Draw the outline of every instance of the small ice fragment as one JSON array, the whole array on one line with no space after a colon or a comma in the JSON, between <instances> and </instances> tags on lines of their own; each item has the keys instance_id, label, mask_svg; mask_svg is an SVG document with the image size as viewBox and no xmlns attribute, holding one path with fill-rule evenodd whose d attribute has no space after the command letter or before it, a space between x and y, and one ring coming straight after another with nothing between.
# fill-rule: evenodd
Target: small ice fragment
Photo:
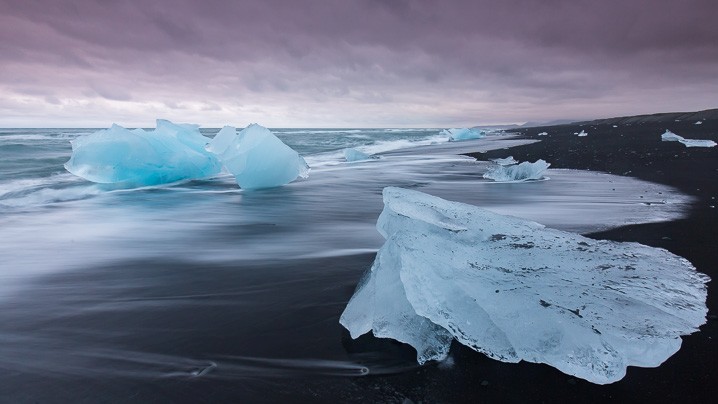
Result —
<instances>
[{"instance_id":1,"label":"small ice fragment","mask_svg":"<svg viewBox=\"0 0 718 404\"><path fill-rule=\"evenodd\" d=\"M661 135L662 141L675 141L679 142L683 144L687 147L712 147L716 146L716 142L710 140L690 139L686 139L666 129L666 132Z\"/></svg>"},{"instance_id":2,"label":"small ice fragment","mask_svg":"<svg viewBox=\"0 0 718 404\"><path fill-rule=\"evenodd\" d=\"M475 128L455 128L451 129L446 129L441 132L441 135L445 135L449 136L449 141L460 141L474 139L479 139L485 137L485 132L479 129Z\"/></svg>"},{"instance_id":3,"label":"small ice fragment","mask_svg":"<svg viewBox=\"0 0 718 404\"><path fill-rule=\"evenodd\" d=\"M695 125L701 125L702 123L702 121L698 120L700 121L695 122Z\"/></svg>"},{"instance_id":4,"label":"small ice fragment","mask_svg":"<svg viewBox=\"0 0 718 404\"><path fill-rule=\"evenodd\" d=\"M375 157L357 150L352 148L347 148L342 151L347 162L351 162L367 160L375 158Z\"/></svg>"},{"instance_id":5,"label":"small ice fragment","mask_svg":"<svg viewBox=\"0 0 718 404\"><path fill-rule=\"evenodd\" d=\"M499 165L503 166L507 166L516 164L519 162L512 157L514 156L508 156L510 157L492 159L492 161Z\"/></svg>"},{"instance_id":6,"label":"small ice fragment","mask_svg":"<svg viewBox=\"0 0 718 404\"><path fill-rule=\"evenodd\" d=\"M506 362L524 361L549 364L565 373L599 384L612 383L623 378L628 366L657 367L680 348L681 336L695 332L706 320L707 276L697 272L690 262L665 250L629 242L599 241L576 234L547 228L534 222L493 213L474 206L448 201L416 191L390 187L383 190L384 207L376 226L386 240L341 316L340 321L354 339L370 331L376 336L405 342L416 348L418 363L446 358L453 339L494 359Z\"/></svg>"},{"instance_id":7,"label":"small ice fragment","mask_svg":"<svg viewBox=\"0 0 718 404\"><path fill-rule=\"evenodd\" d=\"M583 130L582 129L580 133L574 133L579 137L585 137L589 135Z\"/></svg>"},{"instance_id":8,"label":"small ice fragment","mask_svg":"<svg viewBox=\"0 0 718 404\"><path fill-rule=\"evenodd\" d=\"M135 186L143 186L170 183L182 180L210 177L220 172L221 164L214 155L203 149L210 139L203 136L196 125L177 124L164 120L157 120L157 128L151 131L140 129L129 130L117 125L78 138L72 141L72 156L64 167L71 173L93 182L102 183L117 183Z\"/></svg>"},{"instance_id":9,"label":"small ice fragment","mask_svg":"<svg viewBox=\"0 0 718 404\"><path fill-rule=\"evenodd\" d=\"M244 189L258 189L275 187L287 184L299 177L306 178L309 172L309 167L303 158L295 151L285 144L268 129L256 124L252 124L238 133L235 128L227 126L222 129L206 148L217 156L222 163L234 176L239 186Z\"/></svg>"},{"instance_id":10,"label":"small ice fragment","mask_svg":"<svg viewBox=\"0 0 718 404\"><path fill-rule=\"evenodd\" d=\"M537 180L542 179L545 172L548 168L550 164L540 159L533 163L527 162L523 162L517 165L505 166L500 165L492 167L482 176L487 179L491 179L497 182L519 182L531 180Z\"/></svg>"},{"instance_id":11,"label":"small ice fragment","mask_svg":"<svg viewBox=\"0 0 718 404\"><path fill-rule=\"evenodd\" d=\"M619 127L616 125L611 126L614 128L615 128Z\"/></svg>"},{"instance_id":12,"label":"small ice fragment","mask_svg":"<svg viewBox=\"0 0 718 404\"><path fill-rule=\"evenodd\" d=\"M546 136L549 134L546 132L540 132L542 133L538 133L537 136Z\"/></svg>"}]
</instances>

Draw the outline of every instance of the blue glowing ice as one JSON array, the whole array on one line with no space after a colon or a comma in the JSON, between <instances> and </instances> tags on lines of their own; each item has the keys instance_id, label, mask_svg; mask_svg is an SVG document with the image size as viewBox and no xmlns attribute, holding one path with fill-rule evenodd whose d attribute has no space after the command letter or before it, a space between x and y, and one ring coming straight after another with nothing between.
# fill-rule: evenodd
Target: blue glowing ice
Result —
<instances>
[{"instance_id":1,"label":"blue glowing ice","mask_svg":"<svg viewBox=\"0 0 718 404\"><path fill-rule=\"evenodd\" d=\"M449 136L449 141L461 141L465 140L478 139L482 138L486 136L485 132L479 129L475 128L456 128L452 129L447 129L442 131L441 134Z\"/></svg>"},{"instance_id":2,"label":"blue glowing ice","mask_svg":"<svg viewBox=\"0 0 718 404\"><path fill-rule=\"evenodd\" d=\"M375 158L375 157L352 148L346 148L343 152L345 158L347 162L351 162L367 160Z\"/></svg>"},{"instance_id":3,"label":"blue glowing ice","mask_svg":"<svg viewBox=\"0 0 718 404\"><path fill-rule=\"evenodd\" d=\"M93 182L102 183L118 183L133 186L142 186L162 184L184 180L210 177L220 172L221 164L215 156L203 149L210 139L201 135L197 125L177 124L164 120L157 120L156 130L148 131L141 129L128 130L118 125L72 140L72 156L64 166L69 172Z\"/></svg>"},{"instance_id":4,"label":"blue glowing ice","mask_svg":"<svg viewBox=\"0 0 718 404\"><path fill-rule=\"evenodd\" d=\"M303 158L295 151L285 144L268 129L256 124L251 125L237 133L235 127L225 126L207 146L207 150L216 155L222 163L234 176L239 186L243 189L258 189L275 187L287 184L299 177L306 178L309 173L309 167Z\"/></svg>"}]
</instances>

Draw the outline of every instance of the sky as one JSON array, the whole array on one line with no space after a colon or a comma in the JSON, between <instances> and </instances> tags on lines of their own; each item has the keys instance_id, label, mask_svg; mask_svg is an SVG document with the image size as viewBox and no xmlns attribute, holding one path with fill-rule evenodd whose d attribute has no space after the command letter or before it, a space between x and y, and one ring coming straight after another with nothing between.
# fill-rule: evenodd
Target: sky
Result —
<instances>
[{"instance_id":1,"label":"sky","mask_svg":"<svg viewBox=\"0 0 718 404\"><path fill-rule=\"evenodd\" d=\"M111 124L152 127L156 117L214 127L228 124L242 127L254 122L271 127L450 127L563 119L585 119L673 111L692 111L718 107L718 7L714 0L532 0L413 0L84 0L0 0L0 127L107 127Z\"/></svg>"}]
</instances>

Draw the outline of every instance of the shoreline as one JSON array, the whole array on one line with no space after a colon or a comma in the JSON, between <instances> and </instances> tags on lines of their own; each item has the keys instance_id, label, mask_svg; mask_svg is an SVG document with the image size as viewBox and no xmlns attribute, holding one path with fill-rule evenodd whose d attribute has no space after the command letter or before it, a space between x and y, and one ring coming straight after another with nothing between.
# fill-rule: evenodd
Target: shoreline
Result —
<instances>
[{"instance_id":1,"label":"shoreline","mask_svg":"<svg viewBox=\"0 0 718 404\"><path fill-rule=\"evenodd\" d=\"M55 250L57 270L33 278L5 301L0 334L10 337L2 349L0 368L8 371L7 382L0 386L0 396L25 401L125 402L130 401L189 401L306 402L535 402L676 401L716 394L713 338L718 336L714 316L698 332L682 339L684 347L657 369L629 368L625 379L603 387L562 373L546 364L498 362L456 342L451 347L449 360L418 366L414 349L397 341L364 335L354 341L339 323L339 316L375 255L368 247L383 242L373 226L381 209L381 189L387 185L415 188L453 200L479 205L507 206L509 215L521 206L538 207L530 203L513 203L482 178L485 166L462 154L471 149L480 161L512 155L519 160L545 159L556 168L590 169L648 180L646 188L634 186L632 178L590 182L593 173L555 170L552 181L523 184L514 195L535 197L543 192L541 211L553 211L569 221L620 225L639 216L630 214L613 222L601 209L603 199L611 203L612 190L632 195L628 202L655 217L657 210L641 206L639 196L659 201L657 183L667 183L696 201L685 206L687 217L673 221L614 227L600 232L585 228L595 238L632 241L665 248L690 260L702 272L714 276L715 209L704 206L716 192L713 180L718 149L687 149L680 143L659 141L664 127L583 124L517 130L484 139L405 148L387 152L386 166L373 163L327 167L324 175L269 191L240 192L229 178L126 193L112 193L53 206L38 223L30 243L19 243L10 261L19 269ZM715 122L698 125L668 128L687 138L713 138ZM568 212L560 203L563 192L581 196L589 208ZM61 226L71 237L45 238L42 230ZM126 243L117 245L116 229L121 229ZM65 217L77 218L68 228ZM584 129L588 137L572 135ZM96 231L82 237L88 227ZM707 304L713 314L716 302ZM536 136L546 129L550 136Z\"/></svg>"},{"instance_id":2,"label":"shoreline","mask_svg":"<svg viewBox=\"0 0 718 404\"><path fill-rule=\"evenodd\" d=\"M552 164L550 168L564 168L607 172L671 186L695 198L685 218L674 221L628 225L586 235L592 238L634 242L666 249L689 260L698 271L708 275L714 280L718 279L717 263L718 215L718 148L688 148L677 142L661 142L661 134L667 129L686 138L718 140L718 119L708 119L697 125L694 121L676 121L670 113L667 118L644 121L619 118L573 124L513 130L507 131L529 139L540 139L541 142L482 153L464 153L480 161L511 156L520 161L543 159ZM718 377L718 366L714 360L718 355L718 347L714 341L718 341L718 295L709 282L707 303L708 311L706 324L700 327L700 331L684 337L681 349L658 368L646 369L630 367L624 380L605 386L590 386L580 382L572 386L580 401L626 400L638 398L673 402L690 398L700 399L718 393L715 381ZM548 395L553 399L569 399L566 394ZM579 138L575 133L585 130L589 136ZM549 132L544 136L537 136L542 132Z\"/></svg>"}]
</instances>

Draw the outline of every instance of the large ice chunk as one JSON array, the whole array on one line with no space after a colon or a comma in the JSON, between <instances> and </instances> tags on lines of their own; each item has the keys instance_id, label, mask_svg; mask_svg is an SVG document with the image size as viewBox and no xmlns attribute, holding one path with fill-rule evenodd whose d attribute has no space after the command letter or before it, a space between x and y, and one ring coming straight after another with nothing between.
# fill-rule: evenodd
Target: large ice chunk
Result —
<instances>
[{"instance_id":1,"label":"large ice chunk","mask_svg":"<svg viewBox=\"0 0 718 404\"><path fill-rule=\"evenodd\" d=\"M238 133L234 127L225 126L207 146L207 150L217 155L226 168L233 174L239 186L244 189L256 189L276 187L287 184L299 177L306 178L309 172L309 167L303 158L295 151L285 144L268 129L256 124L252 124Z\"/></svg>"},{"instance_id":2,"label":"large ice chunk","mask_svg":"<svg viewBox=\"0 0 718 404\"><path fill-rule=\"evenodd\" d=\"M548 364L566 373L599 384L615 382L624 376L627 366L656 367L681 348L681 336L695 332L705 321L708 277L698 272L688 261L665 250L632 243L593 240L576 234L546 228L540 224L494 213L469 205L448 201L415 191L385 187L383 194L385 206L376 227L387 240L341 316L340 322L355 338L371 330L375 335L405 342L416 348L418 362L445 358L452 338L492 358L507 362L525 361Z\"/></svg>"},{"instance_id":3,"label":"large ice chunk","mask_svg":"<svg viewBox=\"0 0 718 404\"><path fill-rule=\"evenodd\" d=\"M661 136L663 141L675 141L679 142L683 144L687 147L712 147L716 146L716 142L710 140L690 139L686 139L666 129L666 132Z\"/></svg>"},{"instance_id":4,"label":"large ice chunk","mask_svg":"<svg viewBox=\"0 0 718 404\"><path fill-rule=\"evenodd\" d=\"M177 124L164 120L157 120L156 130L148 131L141 129L128 130L118 125L72 140L72 156L65 166L68 171L87 180L99 183L120 183L134 186L155 185L189 179L205 178L217 174L221 169L221 164L215 156L203 149L210 139L201 135L197 125Z\"/></svg>"},{"instance_id":5,"label":"large ice chunk","mask_svg":"<svg viewBox=\"0 0 718 404\"><path fill-rule=\"evenodd\" d=\"M441 135L449 136L449 141L460 141L474 139L478 139L482 138L486 136L485 132L479 129L475 128L455 128L451 129L446 129L441 132Z\"/></svg>"},{"instance_id":6,"label":"large ice chunk","mask_svg":"<svg viewBox=\"0 0 718 404\"><path fill-rule=\"evenodd\" d=\"M545 172L551 164L540 159L533 163L527 162L523 162L517 165L509 165L511 166L499 165L490 167L483 176L484 178L491 179L498 182L516 182L542 179Z\"/></svg>"}]
</instances>

